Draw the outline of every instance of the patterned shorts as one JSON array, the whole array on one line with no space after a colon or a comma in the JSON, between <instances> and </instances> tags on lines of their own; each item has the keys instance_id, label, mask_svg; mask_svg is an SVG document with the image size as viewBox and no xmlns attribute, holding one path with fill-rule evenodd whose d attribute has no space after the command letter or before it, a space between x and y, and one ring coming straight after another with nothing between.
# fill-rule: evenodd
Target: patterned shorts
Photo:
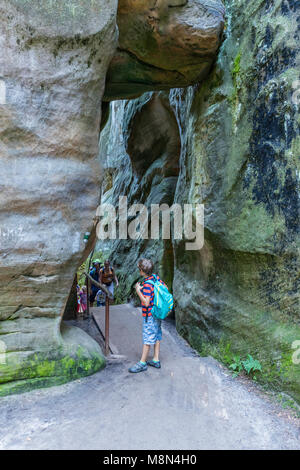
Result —
<instances>
[{"instance_id":1,"label":"patterned shorts","mask_svg":"<svg viewBox=\"0 0 300 470\"><path fill-rule=\"evenodd\" d=\"M161 322L162 321L155 318L151 315L152 316L148 316L148 320L146 323L146 317L143 317L143 343L147 345L154 345L157 341L161 341L162 337Z\"/></svg>"}]
</instances>

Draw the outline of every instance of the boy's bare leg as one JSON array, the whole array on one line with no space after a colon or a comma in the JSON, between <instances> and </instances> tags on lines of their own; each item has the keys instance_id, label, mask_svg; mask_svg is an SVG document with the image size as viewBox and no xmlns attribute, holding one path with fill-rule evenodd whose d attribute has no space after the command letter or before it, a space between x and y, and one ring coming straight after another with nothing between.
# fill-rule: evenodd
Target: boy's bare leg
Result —
<instances>
[{"instance_id":1,"label":"boy's bare leg","mask_svg":"<svg viewBox=\"0 0 300 470\"><path fill-rule=\"evenodd\" d=\"M146 362L147 360L148 355L150 350L150 345L148 345L144 344L143 347L142 356L140 362Z\"/></svg>"},{"instance_id":2,"label":"boy's bare leg","mask_svg":"<svg viewBox=\"0 0 300 470\"><path fill-rule=\"evenodd\" d=\"M160 341L157 341L154 346L154 353L153 360L155 361L159 361L160 344Z\"/></svg>"}]
</instances>

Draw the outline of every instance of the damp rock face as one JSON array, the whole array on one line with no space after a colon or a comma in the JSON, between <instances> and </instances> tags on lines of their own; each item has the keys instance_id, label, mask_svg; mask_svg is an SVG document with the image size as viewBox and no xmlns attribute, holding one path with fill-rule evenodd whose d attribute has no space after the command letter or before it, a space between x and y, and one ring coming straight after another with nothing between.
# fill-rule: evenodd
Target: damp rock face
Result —
<instances>
[{"instance_id":1,"label":"damp rock face","mask_svg":"<svg viewBox=\"0 0 300 470\"><path fill-rule=\"evenodd\" d=\"M224 24L225 9L221 0L138 0L119 0L118 14L117 19L119 31L119 39L118 48L108 70L105 100L120 99L136 97L147 91L158 90L168 90L175 87L184 87L203 80L207 75L216 56L221 41Z\"/></svg>"},{"instance_id":2,"label":"damp rock face","mask_svg":"<svg viewBox=\"0 0 300 470\"><path fill-rule=\"evenodd\" d=\"M289 394L300 401L300 367L295 360L295 341L300 339L299 283L299 202L298 195L300 142L299 137L299 65L300 61L299 40L300 3L292 1L253 1L243 2L226 1L228 20L226 39L222 46L215 69L203 86L184 92L172 92L170 98L176 109L180 109L181 121L185 123L182 131L185 150L182 156L181 172L177 187L176 202L202 202L205 206L205 245L199 253L185 252L181 243L175 244L175 266L174 287L177 303L177 328L201 354L211 354L230 365L235 354L245 358L250 354L262 363L262 373L256 374L257 379Z\"/></svg>"},{"instance_id":3,"label":"damp rock face","mask_svg":"<svg viewBox=\"0 0 300 470\"><path fill-rule=\"evenodd\" d=\"M299 2L283 0L269 1L250 0L237 2L228 0L226 36L219 53L217 62L209 77L202 85L171 91L166 102L176 115L180 138L179 174L176 178L176 187L169 195L172 203L203 203L205 207L205 243L201 251L185 251L185 242L174 241L170 250L164 252L162 243L148 241L144 253L140 242L140 253L153 258L162 276L167 275L161 269L164 262L173 278L173 291L176 303L176 323L178 331L203 355L212 355L228 365L234 362L235 354L246 360L248 353L261 362L262 372L256 373L257 380L300 401L300 367L297 362L296 341L300 339L299 292L299 207L298 190L300 143L299 138ZM149 194L156 194L156 179L146 179L148 163L153 166L152 156L142 152L138 137L131 129L135 118L126 114L119 126L110 128L112 142L121 131L125 137L118 157L123 166L112 168L109 181L113 186L114 197L127 191L138 196L136 200L149 200ZM118 247L127 262L119 268L125 284L124 293L128 295L134 276L127 281L125 273L130 261L135 262L136 246L124 240ZM129 107L139 119L140 105L148 96L144 95L139 100L122 104L125 110ZM144 149L152 140L154 135L145 133ZM134 184L129 189L128 182L122 182L122 173ZM128 132L132 137L130 145L126 145ZM152 117L149 113L148 124L152 130ZM165 151L161 147L160 154L162 159ZM106 192L110 186L106 178ZM134 178L133 166L137 170Z\"/></svg>"},{"instance_id":4,"label":"damp rock face","mask_svg":"<svg viewBox=\"0 0 300 470\"><path fill-rule=\"evenodd\" d=\"M2 86L0 112L1 205L0 210L0 333L1 353L0 376L0 395L63 382L94 372L105 365L99 345L81 330L62 326L61 318L76 269L92 247L83 242L85 232L91 232L91 243L94 230L93 220L99 200L99 169L96 161L101 115L101 102L104 90L106 71L114 53L117 39L116 24L117 1L113 0L96 0L83 3L76 0L66 2L45 0L38 2L23 0L1 1L0 10L0 69Z\"/></svg>"},{"instance_id":5,"label":"damp rock face","mask_svg":"<svg viewBox=\"0 0 300 470\"><path fill-rule=\"evenodd\" d=\"M158 93L147 93L137 100L116 102L111 104L110 120L101 134L99 158L101 162L103 175L102 190L102 204L113 204L114 208L119 206L119 196L127 196L128 211L135 204L143 204L150 210L151 204L165 204L172 205L179 173L179 162L181 147L180 136L175 113L169 102L168 94L162 92ZM120 288L116 290L117 301L121 303L134 298L134 284L140 279L137 263L140 257L148 257L154 260L156 265L167 284L171 287L173 279L173 249L171 240L150 239L150 216L148 222L137 229L137 234L146 229L149 239L143 238L107 241L99 241L96 247L100 250L106 250L107 255L111 260L116 270L120 284ZM129 216L127 225L135 218Z\"/></svg>"}]
</instances>

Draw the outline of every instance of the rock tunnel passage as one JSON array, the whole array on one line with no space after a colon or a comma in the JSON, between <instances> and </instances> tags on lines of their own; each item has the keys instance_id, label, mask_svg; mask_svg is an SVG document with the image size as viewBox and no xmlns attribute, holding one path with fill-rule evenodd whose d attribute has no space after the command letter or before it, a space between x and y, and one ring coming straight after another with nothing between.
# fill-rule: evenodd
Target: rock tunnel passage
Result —
<instances>
[{"instance_id":1,"label":"rock tunnel passage","mask_svg":"<svg viewBox=\"0 0 300 470\"><path fill-rule=\"evenodd\" d=\"M293 362L293 345L299 337L298 234L297 157L299 153L299 109L293 100L294 84L298 77L299 45L297 41L296 2L267 2L226 0L227 13L225 33L223 37L224 7L220 0L191 1L175 6L166 1L157 2L158 8L149 15L149 1L94 0L103 14L100 19L88 9L80 12L74 24L66 5L61 1L62 15L50 17L32 9L32 2L15 0L0 4L1 44L0 69L5 81L6 103L0 105L1 169L1 212L8 230L16 230L0 247L0 333L6 347L6 365L0 364L0 395L63 383L96 372L104 366L101 348L79 329L67 327L61 321L76 269L92 250L96 238L93 220L99 200L99 182L103 178L102 197L110 201L127 191L132 200L152 202L155 196L161 201L171 199L181 203L203 201L207 210L205 246L198 254L188 254L181 243L158 242L151 247L117 242L112 248L122 284L122 301L126 300L134 279L135 256L143 254L153 257L168 284L172 280L176 299L176 325L179 332L203 356L211 355L229 366L234 354L246 358L249 353L262 364L261 383L290 400L300 401L299 365ZM135 129L140 111L144 128L154 129L155 109L168 109L157 148L154 161L148 156L152 141L147 134L144 143ZM150 166L142 164L138 159L148 157ZM86 246L83 239L86 231L91 234ZM179 132L170 134L175 120ZM101 126L100 153L97 161L99 134ZM121 35L118 43L116 32L117 22ZM147 154L140 151L141 143L146 145ZM139 11L130 10L134 2ZM99 170L99 159L105 173ZM132 26L137 36L130 33Z\"/></svg>"},{"instance_id":2,"label":"rock tunnel passage","mask_svg":"<svg viewBox=\"0 0 300 470\"><path fill-rule=\"evenodd\" d=\"M140 95L149 90L168 90L174 86L187 86L206 77L215 58L221 41L224 22L224 7L221 0L180 2L143 0L137 3L130 0L96 0L85 8L80 1L74 0L72 5L56 0L47 0L34 6L27 0L14 0L0 4L1 47L5 52L0 59L0 65L6 88L6 103L1 106L1 123L0 134L5 150L0 154L4 185L1 215L5 216L7 227L15 231L17 235L1 246L1 305L0 309L1 335L7 346L7 362L0 372L0 396L33 388L60 383L93 373L104 366L101 350L86 334L61 322L76 270L91 251L96 240L94 219L99 200L99 183L102 177L97 158L100 129L107 117L107 105L100 103ZM142 44L152 43L153 49L144 53ZM169 51L174 45L180 59ZM90 233L88 244L84 243L86 233ZM138 36L134 38L128 28L137 32ZM95 9L102 13L95 16Z\"/></svg>"},{"instance_id":3,"label":"rock tunnel passage","mask_svg":"<svg viewBox=\"0 0 300 470\"><path fill-rule=\"evenodd\" d=\"M56 387L34 391L21 395L2 398L0 402L0 449L80 449L129 449L276 449L300 449L299 422L289 417L287 412L273 403L250 382L242 379L233 379L228 371L212 358L202 358L177 334L173 322L164 323L161 355L162 367L159 371L149 368L144 374L129 375L127 369L134 358L134 354L140 350L140 335L136 334L141 312L129 305L118 306L116 340L128 354L128 359L109 361L104 370L89 377ZM143 405L145 400L153 412L146 414ZM145 428L158 431L148 433L146 442L144 435Z\"/></svg>"}]
</instances>

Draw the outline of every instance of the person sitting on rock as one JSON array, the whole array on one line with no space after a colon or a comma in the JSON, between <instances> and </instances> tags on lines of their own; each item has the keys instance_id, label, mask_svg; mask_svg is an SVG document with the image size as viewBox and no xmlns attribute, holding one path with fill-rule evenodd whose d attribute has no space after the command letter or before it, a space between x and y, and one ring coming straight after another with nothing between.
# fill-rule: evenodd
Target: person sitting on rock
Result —
<instances>
[{"instance_id":1,"label":"person sitting on rock","mask_svg":"<svg viewBox=\"0 0 300 470\"><path fill-rule=\"evenodd\" d=\"M109 260L105 260L104 266L100 271L100 275L99 277L100 283L104 284L112 295L113 297L114 295L114 283L116 283L116 287L118 287L119 283L113 267L111 267L110 262ZM106 294L104 294L105 299L106 301Z\"/></svg>"},{"instance_id":2,"label":"person sitting on rock","mask_svg":"<svg viewBox=\"0 0 300 470\"><path fill-rule=\"evenodd\" d=\"M159 359L160 345L162 338L161 321L152 316L151 312L154 302L154 285L150 281L154 281L154 276L165 285L165 284L158 276L153 274L153 262L149 259L142 259L138 261L138 268L141 275L145 278L143 284L137 283L135 286L136 292L142 303L143 327L143 347L141 359L134 366L129 369L129 372L134 373L142 372L147 370L147 365L157 368L161 368L161 364ZM154 355L152 361L147 361L147 359L151 345L154 345Z\"/></svg>"}]
</instances>

